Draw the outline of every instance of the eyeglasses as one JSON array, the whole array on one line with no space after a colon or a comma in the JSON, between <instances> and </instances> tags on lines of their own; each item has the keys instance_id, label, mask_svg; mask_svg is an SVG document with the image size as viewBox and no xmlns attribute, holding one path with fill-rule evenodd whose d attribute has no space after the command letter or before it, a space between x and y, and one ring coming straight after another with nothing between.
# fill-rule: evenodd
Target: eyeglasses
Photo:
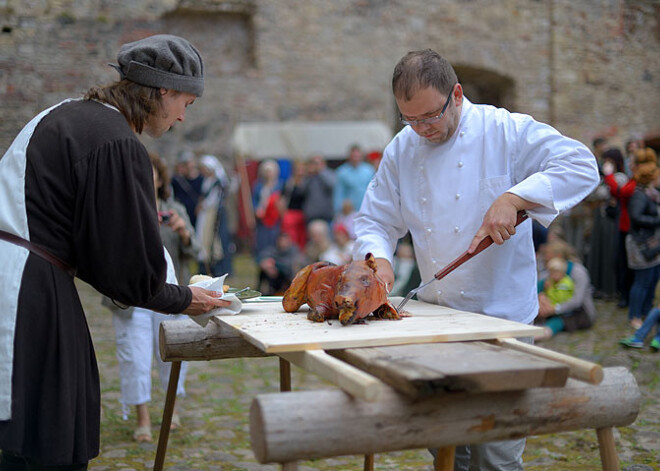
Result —
<instances>
[{"instance_id":1,"label":"eyeglasses","mask_svg":"<svg viewBox=\"0 0 660 471\"><path fill-rule=\"evenodd\" d=\"M452 99L454 87L452 87L448 97L446 101L440 111L440 114L423 119L417 120L406 120L400 112L399 116L400 120L404 125L416 126L424 124L429 125L436 123L442 119L451 100Z\"/></svg>"}]
</instances>

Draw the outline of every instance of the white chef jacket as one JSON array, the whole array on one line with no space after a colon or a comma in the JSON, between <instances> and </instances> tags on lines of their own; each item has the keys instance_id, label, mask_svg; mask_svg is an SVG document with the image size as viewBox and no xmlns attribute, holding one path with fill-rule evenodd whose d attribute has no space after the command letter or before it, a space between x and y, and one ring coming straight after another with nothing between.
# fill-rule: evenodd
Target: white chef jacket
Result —
<instances>
[{"instance_id":1,"label":"white chef jacket","mask_svg":"<svg viewBox=\"0 0 660 471\"><path fill-rule=\"evenodd\" d=\"M599 179L596 159L586 146L575 140L563 136L551 126L535 121L532 117L487 105L476 105L464 98L460 123L454 135L445 143L434 144L419 136L407 125L385 148L379 168L368 188L355 222L356 242L353 253L354 259L361 259L370 252L391 262L397 241L410 231L422 280L426 281L468 248L491 204L506 191L542 206L526 212L547 227L559 213L576 205L596 187ZM515 235L501 246L493 245L439 281L432 283L417 295L422 301L530 324L538 312L535 256L532 238L532 221L528 220L518 226Z\"/></svg>"}]
</instances>

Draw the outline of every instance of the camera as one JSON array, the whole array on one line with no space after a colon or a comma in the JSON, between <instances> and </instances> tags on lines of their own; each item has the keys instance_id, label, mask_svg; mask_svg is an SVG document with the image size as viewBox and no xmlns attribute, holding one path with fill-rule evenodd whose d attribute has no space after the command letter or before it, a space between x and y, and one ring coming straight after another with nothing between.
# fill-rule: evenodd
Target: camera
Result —
<instances>
[{"instance_id":1,"label":"camera","mask_svg":"<svg viewBox=\"0 0 660 471\"><path fill-rule=\"evenodd\" d=\"M167 224L169 221L171 217L171 214L168 212L158 212L159 215L163 224Z\"/></svg>"}]
</instances>

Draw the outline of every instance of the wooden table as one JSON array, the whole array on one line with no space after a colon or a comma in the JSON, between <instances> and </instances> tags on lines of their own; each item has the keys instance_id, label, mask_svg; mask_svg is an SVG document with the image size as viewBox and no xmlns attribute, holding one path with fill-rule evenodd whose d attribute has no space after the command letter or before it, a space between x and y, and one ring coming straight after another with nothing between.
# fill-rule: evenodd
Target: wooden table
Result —
<instances>
[{"instance_id":1,"label":"wooden table","mask_svg":"<svg viewBox=\"0 0 660 471\"><path fill-rule=\"evenodd\" d=\"M281 391L290 391L290 362L329 380L351 396L367 403L392 405L401 399L416 404L446 396L449 391L462 391L477 399L487 392L507 395L507 391L535 390L539 388L562 388L568 376L593 384L599 384L604 375L601 366L517 341L515 337L530 337L541 331L536 327L411 300L407 307L413 316L399 321L369 321L361 325L343 326L337 321L314 323L306 319L306 307L296 314L285 313L279 303L245 303L240 315L213 319L214 323L203 330L191 321L162 323L161 328L161 355L164 361L173 361L154 469L161 470L164 461L181 361L276 355L280 357ZM610 427L602 427L598 434L604 470L616 470L618 466ZM260 462L273 462L266 442L273 439L262 430L253 432L253 449ZM447 444L436 463L439 469L453 469L453 444ZM265 400L257 408L258 421L262 426L272 419L264 408ZM289 460L284 453L280 461L285 469L295 469L295 460ZM365 460L365 470L373 466L373 454L368 454ZM292 450L289 458L302 456L299 451ZM325 450L319 453L337 453Z\"/></svg>"}]
</instances>

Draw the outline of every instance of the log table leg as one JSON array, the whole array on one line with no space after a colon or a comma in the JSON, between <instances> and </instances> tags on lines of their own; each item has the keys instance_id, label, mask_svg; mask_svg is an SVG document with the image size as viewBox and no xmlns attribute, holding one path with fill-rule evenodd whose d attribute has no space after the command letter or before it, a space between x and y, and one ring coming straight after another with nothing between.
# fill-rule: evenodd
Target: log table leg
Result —
<instances>
[{"instance_id":1,"label":"log table leg","mask_svg":"<svg viewBox=\"0 0 660 471\"><path fill-rule=\"evenodd\" d=\"M161 425L156 456L153 471L161 471L163 467L168 441L172 417L176 399L176 394L181 368L181 361L172 362L170 375Z\"/></svg>"},{"instance_id":2,"label":"log table leg","mask_svg":"<svg viewBox=\"0 0 660 471\"><path fill-rule=\"evenodd\" d=\"M291 391L291 366L290 362L280 357L279 360L280 382L280 392L287 392ZM282 463L281 466L282 471L297 471L297 462L293 461L295 462Z\"/></svg>"},{"instance_id":3,"label":"log table leg","mask_svg":"<svg viewBox=\"0 0 660 471\"><path fill-rule=\"evenodd\" d=\"M366 471L373 471L374 469L374 454L368 454L364 456L364 465L363 470Z\"/></svg>"},{"instance_id":4,"label":"log table leg","mask_svg":"<svg viewBox=\"0 0 660 471\"><path fill-rule=\"evenodd\" d=\"M290 362L280 357L279 359L280 381L280 392L287 392L291 391L291 367Z\"/></svg>"},{"instance_id":5,"label":"log table leg","mask_svg":"<svg viewBox=\"0 0 660 471\"><path fill-rule=\"evenodd\" d=\"M434 461L434 471L454 471L455 450L455 446L446 446L444 447L439 447L437 450L437 455Z\"/></svg>"},{"instance_id":6,"label":"log table leg","mask_svg":"<svg viewBox=\"0 0 660 471\"><path fill-rule=\"evenodd\" d=\"M596 430L599 444L599 448L602 466L603 471L619 471L620 468L613 435L613 427L607 427L605 428L600 428Z\"/></svg>"}]
</instances>

